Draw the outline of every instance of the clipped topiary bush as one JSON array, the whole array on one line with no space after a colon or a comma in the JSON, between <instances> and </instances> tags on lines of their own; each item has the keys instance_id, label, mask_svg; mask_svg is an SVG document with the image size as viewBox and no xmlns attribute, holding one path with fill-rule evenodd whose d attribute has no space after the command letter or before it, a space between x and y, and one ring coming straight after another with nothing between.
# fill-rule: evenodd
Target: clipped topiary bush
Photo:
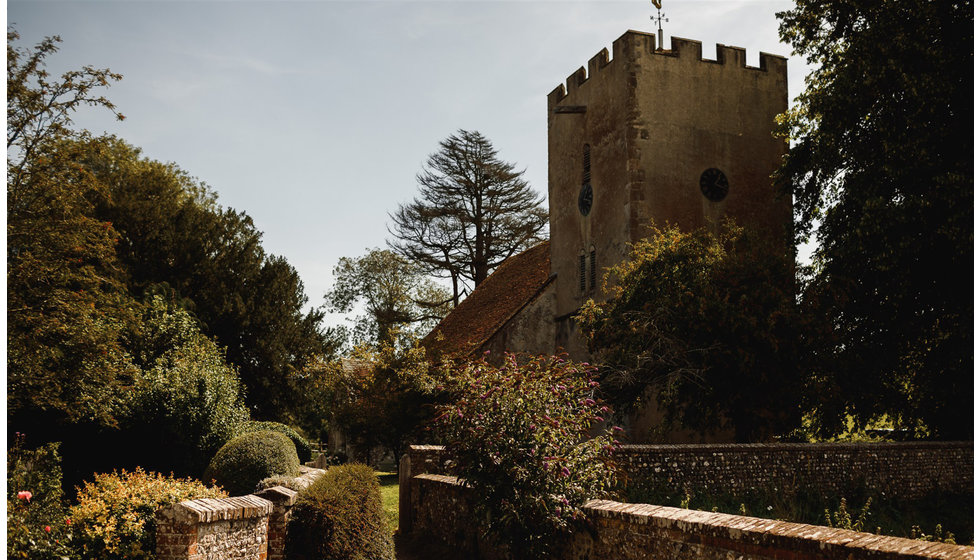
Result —
<instances>
[{"instance_id":1,"label":"clipped topiary bush","mask_svg":"<svg viewBox=\"0 0 980 560\"><path fill-rule=\"evenodd\" d=\"M277 422L267 421L250 421L246 425L242 433L248 433L257 431L268 430L279 432L287 436L295 445L300 462L305 463L312 460L312 447L310 443L294 429L288 425Z\"/></svg>"},{"instance_id":2,"label":"clipped topiary bush","mask_svg":"<svg viewBox=\"0 0 980 560\"><path fill-rule=\"evenodd\" d=\"M299 495L293 509L287 533L286 556L288 560L394 560L394 549L391 533L385 521L378 479L373 470L361 463L332 467Z\"/></svg>"},{"instance_id":3,"label":"clipped topiary bush","mask_svg":"<svg viewBox=\"0 0 980 560\"><path fill-rule=\"evenodd\" d=\"M219 498L228 497L221 489L209 488L194 479L177 479L137 468L134 472L123 471L109 474L96 474L94 482L85 482L78 495L78 504L70 509L70 522L75 531L75 544L82 558L97 558L107 560L148 560L155 557L155 512L160 508L187 500L202 498Z\"/></svg>"},{"instance_id":4,"label":"clipped topiary bush","mask_svg":"<svg viewBox=\"0 0 980 560\"><path fill-rule=\"evenodd\" d=\"M208 481L213 480L234 496L250 494L260 480L276 475L298 476L299 472L299 461L295 446L289 438L276 431L266 430L243 434L229 441L215 454L204 474L204 480Z\"/></svg>"}]
</instances>

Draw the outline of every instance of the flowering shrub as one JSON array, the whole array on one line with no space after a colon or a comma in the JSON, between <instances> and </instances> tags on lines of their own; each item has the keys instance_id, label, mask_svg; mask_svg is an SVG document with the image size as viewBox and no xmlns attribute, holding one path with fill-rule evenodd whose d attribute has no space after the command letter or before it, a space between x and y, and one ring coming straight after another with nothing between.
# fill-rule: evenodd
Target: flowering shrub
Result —
<instances>
[{"instance_id":1,"label":"flowering shrub","mask_svg":"<svg viewBox=\"0 0 980 560\"><path fill-rule=\"evenodd\" d=\"M474 513L486 531L519 558L541 558L552 554L558 536L571 530L573 522L585 518L580 506L590 499L600 497L611 488L614 481L613 452L616 442L608 431L601 429L610 414L610 410L595 400L596 382L591 378L595 370L588 365L569 362L559 357L541 357L520 364L514 355L508 355L499 369L482 360L465 364L455 373L461 397L455 404L442 407L438 420L456 466L456 472L475 492Z\"/></svg>"},{"instance_id":2,"label":"flowering shrub","mask_svg":"<svg viewBox=\"0 0 980 560\"><path fill-rule=\"evenodd\" d=\"M227 497L226 493L217 488L209 488L200 482L192 479L177 479L137 468L134 472L123 471L109 474L96 474L94 482L86 482L78 495L79 503L71 508L71 520L78 533L77 539L84 558L97 558L107 560L148 560L155 557L155 513L159 508L190 499Z\"/></svg>"},{"instance_id":3,"label":"flowering shrub","mask_svg":"<svg viewBox=\"0 0 980 560\"><path fill-rule=\"evenodd\" d=\"M58 451L59 443L51 443L34 450L24 449L22 434L17 434L12 448L7 451L7 544L8 558L28 558L32 560L48 560L77 558L72 546L72 529L70 520L65 517L61 484L61 461Z\"/></svg>"}]
</instances>

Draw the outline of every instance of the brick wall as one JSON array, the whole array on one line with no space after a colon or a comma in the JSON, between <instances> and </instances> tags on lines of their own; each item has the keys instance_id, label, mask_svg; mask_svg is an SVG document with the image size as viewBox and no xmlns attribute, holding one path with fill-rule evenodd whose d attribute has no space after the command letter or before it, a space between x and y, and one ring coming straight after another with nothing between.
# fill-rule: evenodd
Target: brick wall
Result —
<instances>
[{"instance_id":1,"label":"brick wall","mask_svg":"<svg viewBox=\"0 0 980 560\"><path fill-rule=\"evenodd\" d=\"M667 507L594 500L583 507L592 529L579 532L558 545L562 548L561 559L594 560L613 558L628 560L681 560L742 558L746 560L781 559L820 560L846 559L850 560L973 559L973 547L924 542L810 525ZM496 560L504 557L500 550L480 539L467 505L468 489L451 476L423 474L412 478L412 514L415 536L436 541L456 551L458 558Z\"/></svg>"},{"instance_id":2,"label":"brick wall","mask_svg":"<svg viewBox=\"0 0 980 560\"><path fill-rule=\"evenodd\" d=\"M220 499L202 499L185 501L160 510L156 513L157 534L156 555L158 560L265 560L268 552L267 536L269 516L273 510L273 502L250 495L239 497Z\"/></svg>"},{"instance_id":3,"label":"brick wall","mask_svg":"<svg viewBox=\"0 0 980 560\"><path fill-rule=\"evenodd\" d=\"M283 560L285 556L285 539L292 506L296 503L298 492L282 486L275 486L250 495L230 498L189 500L159 510L156 514L156 560ZM305 488L326 471L320 469L301 467L301 474L289 484L298 488Z\"/></svg>"}]
</instances>

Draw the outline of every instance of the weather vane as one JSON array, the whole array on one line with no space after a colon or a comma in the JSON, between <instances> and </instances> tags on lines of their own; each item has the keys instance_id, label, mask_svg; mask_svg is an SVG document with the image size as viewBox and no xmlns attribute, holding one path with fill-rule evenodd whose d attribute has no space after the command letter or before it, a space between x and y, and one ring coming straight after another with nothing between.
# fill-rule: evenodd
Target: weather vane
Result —
<instances>
[{"instance_id":1,"label":"weather vane","mask_svg":"<svg viewBox=\"0 0 980 560\"><path fill-rule=\"evenodd\" d=\"M659 47L662 51L664 48L664 42L662 24L664 22L669 22L669 19L663 16L661 12L662 5L661 0L652 0L653 5L657 8L657 16L650 16L650 19L657 22L658 26L658 41Z\"/></svg>"}]
</instances>

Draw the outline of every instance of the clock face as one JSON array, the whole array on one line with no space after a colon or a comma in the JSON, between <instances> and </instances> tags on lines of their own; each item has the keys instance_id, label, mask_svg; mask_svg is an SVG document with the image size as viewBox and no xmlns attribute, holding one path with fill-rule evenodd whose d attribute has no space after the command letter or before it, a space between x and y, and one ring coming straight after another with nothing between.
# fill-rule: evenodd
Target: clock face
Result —
<instances>
[{"instance_id":1,"label":"clock face","mask_svg":"<svg viewBox=\"0 0 980 560\"><path fill-rule=\"evenodd\" d=\"M727 196L729 189L729 184L726 176L721 170L714 168L708 168L700 175L700 188L703 195L709 200L713 202L717 202L722 200Z\"/></svg>"},{"instance_id":2,"label":"clock face","mask_svg":"<svg viewBox=\"0 0 980 560\"><path fill-rule=\"evenodd\" d=\"M590 183L583 184L578 197L578 207L582 216L587 216L590 212L593 200L593 191Z\"/></svg>"}]
</instances>

